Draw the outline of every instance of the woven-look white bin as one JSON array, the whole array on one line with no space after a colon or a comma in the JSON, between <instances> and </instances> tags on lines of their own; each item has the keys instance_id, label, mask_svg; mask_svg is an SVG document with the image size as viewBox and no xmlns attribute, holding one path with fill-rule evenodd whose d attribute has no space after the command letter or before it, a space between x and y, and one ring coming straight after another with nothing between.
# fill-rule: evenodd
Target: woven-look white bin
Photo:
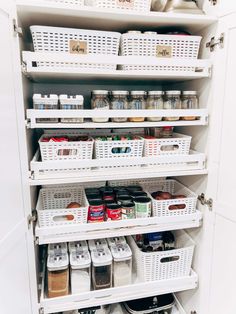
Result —
<instances>
[{"instance_id":1,"label":"woven-look white bin","mask_svg":"<svg viewBox=\"0 0 236 314\"><path fill-rule=\"evenodd\" d=\"M151 4L151 0L85 0L85 4L94 6L100 8L116 10L124 10L142 12L149 12L150 10Z\"/></svg>"},{"instance_id":2,"label":"woven-look white bin","mask_svg":"<svg viewBox=\"0 0 236 314\"><path fill-rule=\"evenodd\" d=\"M87 223L88 208L85 202L84 188L77 186L62 186L64 187L44 188L40 190L37 204L36 208L38 215L38 221L40 227L49 227L72 224L76 224ZM79 203L82 207L78 208L74 208L66 209L66 207L72 202Z\"/></svg>"},{"instance_id":3,"label":"woven-look white bin","mask_svg":"<svg viewBox=\"0 0 236 314\"><path fill-rule=\"evenodd\" d=\"M84 4L84 0L45 0L43 1L53 2L65 4L69 4L79 6L83 6Z\"/></svg>"},{"instance_id":4,"label":"woven-look white bin","mask_svg":"<svg viewBox=\"0 0 236 314\"><path fill-rule=\"evenodd\" d=\"M90 137L88 141L79 141L57 142L42 142L43 138L54 137L50 134L44 133L39 140L39 143L42 161L74 160L88 159L92 159L93 149L94 140ZM81 134L76 134L76 132L65 132L59 135L55 131L54 136L78 136Z\"/></svg>"},{"instance_id":5,"label":"woven-look white bin","mask_svg":"<svg viewBox=\"0 0 236 314\"><path fill-rule=\"evenodd\" d=\"M197 195L176 180L160 180L155 182L146 183L142 184L143 189L147 192L152 201L152 216L163 217L178 216L192 214L196 212L197 199ZM187 198L183 198L164 200L155 200L151 195L152 193L158 191L168 192L173 195L185 195ZM169 206L175 206L177 205L182 205L182 207L177 209Z\"/></svg>"},{"instance_id":6,"label":"woven-look white bin","mask_svg":"<svg viewBox=\"0 0 236 314\"><path fill-rule=\"evenodd\" d=\"M144 139L144 156L147 157L152 157L162 155L188 155L190 150L191 138L190 136L182 135L184 134L173 133L173 136L170 138L164 138L148 139Z\"/></svg>"},{"instance_id":7,"label":"woven-look white bin","mask_svg":"<svg viewBox=\"0 0 236 314\"><path fill-rule=\"evenodd\" d=\"M81 54L86 55L92 55L96 56L101 55L110 55L117 56L119 47L120 38L121 34L117 32L96 31L92 30L78 29L64 28L41 26L31 26L30 28L32 36L34 49L37 52L53 52L58 53L62 52L74 55L76 51L79 51L77 55ZM92 63L63 62L37 62L37 67L68 68L91 69L103 69L116 70L116 64Z\"/></svg>"},{"instance_id":8,"label":"woven-look white bin","mask_svg":"<svg viewBox=\"0 0 236 314\"><path fill-rule=\"evenodd\" d=\"M194 243L192 239L188 236L186 232L182 231L174 231L176 242L176 249L167 251L155 252L143 252L139 249L134 240L132 236L128 237L127 239L130 246L133 254L134 268L136 269L139 280L146 282L151 281L163 280L170 279L178 277L182 277L189 276L190 273L194 250Z\"/></svg>"},{"instance_id":9,"label":"woven-look white bin","mask_svg":"<svg viewBox=\"0 0 236 314\"><path fill-rule=\"evenodd\" d=\"M129 158L142 157L143 151L144 140L140 137L139 139L131 140L122 140L112 141L106 140L108 141L96 140L95 138L95 159L116 158ZM129 150L128 152L120 153L116 153L116 148L121 148ZM109 167L104 167L104 168L125 167L131 167L133 166L107 166ZM134 166L133 167L137 167L138 166Z\"/></svg>"},{"instance_id":10,"label":"woven-look white bin","mask_svg":"<svg viewBox=\"0 0 236 314\"><path fill-rule=\"evenodd\" d=\"M172 58L183 59L183 65L173 66L130 65L125 65L121 66L121 70L147 70L170 71L195 71L194 67L184 65L184 59L197 59L201 40L202 37L198 36L173 35L153 34L138 34L126 33L121 36L121 42L120 51L122 56L143 56L147 57Z\"/></svg>"}]
</instances>

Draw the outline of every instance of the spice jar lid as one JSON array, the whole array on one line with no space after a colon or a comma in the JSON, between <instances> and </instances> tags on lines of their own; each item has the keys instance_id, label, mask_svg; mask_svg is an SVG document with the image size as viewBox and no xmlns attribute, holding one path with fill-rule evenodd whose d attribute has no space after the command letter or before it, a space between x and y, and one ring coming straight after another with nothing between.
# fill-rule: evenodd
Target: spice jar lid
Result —
<instances>
[{"instance_id":1,"label":"spice jar lid","mask_svg":"<svg viewBox=\"0 0 236 314\"><path fill-rule=\"evenodd\" d=\"M112 91L111 94L114 95L127 95L130 93L127 91L120 91L116 90L118 91Z\"/></svg>"},{"instance_id":2,"label":"spice jar lid","mask_svg":"<svg viewBox=\"0 0 236 314\"><path fill-rule=\"evenodd\" d=\"M197 91L184 91L183 90L182 95L197 95Z\"/></svg>"},{"instance_id":3,"label":"spice jar lid","mask_svg":"<svg viewBox=\"0 0 236 314\"><path fill-rule=\"evenodd\" d=\"M130 94L133 95L146 95L146 91L131 91Z\"/></svg>"},{"instance_id":4,"label":"spice jar lid","mask_svg":"<svg viewBox=\"0 0 236 314\"><path fill-rule=\"evenodd\" d=\"M162 95L165 93L162 91L148 91L148 95Z\"/></svg>"},{"instance_id":5,"label":"spice jar lid","mask_svg":"<svg viewBox=\"0 0 236 314\"><path fill-rule=\"evenodd\" d=\"M107 246L103 248L97 248L91 251L91 257L93 264L93 266L97 267L98 266L104 266L111 265L112 263L112 256L110 251Z\"/></svg>"},{"instance_id":6,"label":"spice jar lid","mask_svg":"<svg viewBox=\"0 0 236 314\"><path fill-rule=\"evenodd\" d=\"M132 258L132 252L128 244L126 243L118 243L114 245L113 245L110 247L111 253L115 262L117 261L121 261L128 260Z\"/></svg>"},{"instance_id":7,"label":"spice jar lid","mask_svg":"<svg viewBox=\"0 0 236 314\"><path fill-rule=\"evenodd\" d=\"M157 32L151 31L145 31L144 34L149 35L157 35Z\"/></svg>"},{"instance_id":8,"label":"spice jar lid","mask_svg":"<svg viewBox=\"0 0 236 314\"><path fill-rule=\"evenodd\" d=\"M72 269L81 269L90 267L91 263L91 258L89 252L87 251L82 252L82 251L74 251L70 253L70 264Z\"/></svg>"},{"instance_id":9,"label":"spice jar lid","mask_svg":"<svg viewBox=\"0 0 236 314\"><path fill-rule=\"evenodd\" d=\"M59 243L49 244L48 247L48 254L61 253L67 253L68 249L67 247L67 243L63 242L65 243Z\"/></svg>"},{"instance_id":10,"label":"spice jar lid","mask_svg":"<svg viewBox=\"0 0 236 314\"><path fill-rule=\"evenodd\" d=\"M181 93L181 91L177 90L169 90L165 92L167 96L168 95L180 95Z\"/></svg>"},{"instance_id":11,"label":"spice jar lid","mask_svg":"<svg viewBox=\"0 0 236 314\"><path fill-rule=\"evenodd\" d=\"M69 258L67 253L60 253L62 254L55 253L51 253L48 255L47 262L47 267L49 271L55 271L64 270L68 268L69 262Z\"/></svg>"},{"instance_id":12,"label":"spice jar lid","mask_svg":"<svg viewBox=\"0 0 236 314\"><path fill-rule=\"evenodd\" d=\"M141 34L141 31L137 30L130 30L126 32L129 34Z\"/></svg>"},{"instance_id":13,"label":"spice jar lid","mask_svg":"<svg viewBox=\"0 0 236 314\"><path fill-rule=\"evenodd\" d=\"M108 238L107 241L110 248L112 245L121 244L125 244L127 243L125 237L123 236L119 236L121 237L116 237Z\"/></svg>"},{"instance_id":14,"label":"spice jar lid","mask_svg":"<svg viewBox=\"0 0 236 314\"><path fill-rule=\"evenodd\" d=\"M96 240L92 239L94 240L89 240L88 242L89 250L91 251L96 249L97 248L108 248L107 242L106 239L94 239Z\"/></svg>"},{"instance_id":15,"label":"spice jar lid","mask_svg":"<svg viewBox=\"0 0 236 314\"><path fill-rule=\"evenodd\" d=\"M69 242L69 252L73 252L77 251L84 252L88 251L88 246L86 241L85 240L83 241L79 241Z\"/></svg>"},{"instance_id":16,"label":"spice jar lid","mask_svg":"<svg viewBox=\"0 0 236 314\"><path fill-rule=\"evenodd\" d=\"M37 94L33 94L33 100L47 99L58 100L58 95L54 94L47 95Z\"/></svg>"},{"instance_id":17,"label":"spice jar lid","mask_svg":"<svg viewBox=\"0 0 236 314\"><path fill-rule=\"evenodd\" d=\"M94 95L108 95L109 93L109 91L105 90L93 90L92 93Z\"/></svg>"},{"instance_id":18,"label":"spice jar lid","mask_svg":"<svg viewBox=\"0 0 236 314\"><path fill-rule=\"evenodd\" d=\"M84 97L81 95L71 95L61 94L63 95L59 95L59 100L62 101L75 101L77 103L82 105L84 101Z\"/></svg>"}]
</instances>

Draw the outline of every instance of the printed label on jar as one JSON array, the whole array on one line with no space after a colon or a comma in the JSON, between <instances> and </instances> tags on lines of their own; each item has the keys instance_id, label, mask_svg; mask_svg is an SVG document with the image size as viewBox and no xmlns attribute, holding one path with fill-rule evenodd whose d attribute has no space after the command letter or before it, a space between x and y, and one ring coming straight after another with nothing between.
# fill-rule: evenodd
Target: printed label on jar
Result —
<instances>
[{"instance_id":1,"label":"printed label on jar","mask_svg":"<svg viewBox=\"0 0 236 314\"><path fill-rule=\"evenodd\" d=\"M146 203L144 204L140 203L136 203L135 206L136 218L145 218L150 217L151 213L151 203Z\"/></svg>"},{"instance_id":2,"label":"printed label on jar","mask_svg":"<svg viewBox=\"0 0 236 314\"><path fill-rule=\"evenodd\" d=\"M129 8L129 9L134 7L134 0L116 0L116 3L118 7L123 8Z\"/></svg>"},{"instance_id":3,"label":"printed label on jar","mask_svg":"<svg viewBox=\"0 0 236 314\"><path fill-rule=\"evenodd\" d=\"M75 40L70 40L69 43L69 49L71 50L69 50L71 54L87 54L87 42L83 41Z\"/></svg>"},{"instance_id":4,"label":"printed label on jar","mask_svg":"<svg viewBox=\"0 0 236 314\"><path fill-rule=\"evenodd\" d=\"M107 220L120 220L121 218L121 209L111 210L113 209L107 209Z\"/></svg>"},{"instance_id":5,"label":"printed label on jar","mask_svg":"<svg viewBox=\"0 0 236 314\"><path fill-rule=\"evenodd\" d=\"M172 46L157 45L156 52L156 56L160 58L171 58L172 56Z\"/></svg>"},{"instance_id":6,"label":"printed label on jar","mask_svg":"<svg viewBox=\"0 0 236 314\"><path fill-rule=\"evenodd\" d=\"M131 208L127 207L128 208L124 207L122 209L122 219L131 219L135 218L135 211L134 207L129 207Z\"/></svg>"}]
</instances>

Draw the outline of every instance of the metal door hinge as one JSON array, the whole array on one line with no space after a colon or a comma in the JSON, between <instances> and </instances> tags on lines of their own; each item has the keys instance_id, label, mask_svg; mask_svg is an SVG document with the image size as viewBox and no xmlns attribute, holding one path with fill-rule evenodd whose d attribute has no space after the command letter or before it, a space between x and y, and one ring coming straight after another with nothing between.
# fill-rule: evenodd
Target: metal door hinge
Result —
<instances>
[{"instance_id":1,"label":"metal door hinge","mask_svg":"<svg viewBox=\"0 0 236 314\"><path fill-rule=\"evenodd\" d=\"M223 33L221 33L220 37L217 39L214 37L211 38L210 42L207 42L206 45L207 48L210 48L211 53L212 52L214 51L216 46L219 46L220 48L224 48L224 46L225 34Z\"/></svg>"},{"instance_id":2,"label":"metal door hinge","mask_svg":"<svg viewBox=\"0 0 236 314\"><path fill-rule=\"evenodd\" d=\"M27 220L28 225L28 229L30 229L32 224L37 221L37 212L34 210L32 213L32 215L28 215Z\"/></svg>"},{"instance_id":3,"label":"metal door hinge","mask_svg":"<svg viewBox=\"0 0 236 314\"><path fill-rule=\"evenodd\" d=\"M23 36L23 33L22 28L17 25L16 19L13 19L13 25L14 35L17 36L15 35Z\"/></svg>"},{"instance_id":4,"label":"metal door hinge","mask_svg":"<svg viewBox=\"0 0 236 314\"><path fill-rule=\"evenodd\" d=\"M217 3L217 0L209 0L209 1L214 7Z\"/></svg>"},{"instance_id":5,"label":"metal door hinge","mask_svg":"<svg viewBox=\"0 0 236 314\"><path fill-rule=\"evenodd\" d=\"M207 199L204 193L202 193L202 194L198 196L198 199L202 205L206 205L208 206L210 211L212 211L213 205L213 199L211 198Z\"/></svg>"},{"instance_id":6,"label":"metal door hinge","mask_svg":"<svg viewBox=\"0 0 236 314\"><path fill-rule=\"evenodd\" d=\"M191 311L190 314L197 314L197 312L195 311Z\"/></svg>"}]
</instances>

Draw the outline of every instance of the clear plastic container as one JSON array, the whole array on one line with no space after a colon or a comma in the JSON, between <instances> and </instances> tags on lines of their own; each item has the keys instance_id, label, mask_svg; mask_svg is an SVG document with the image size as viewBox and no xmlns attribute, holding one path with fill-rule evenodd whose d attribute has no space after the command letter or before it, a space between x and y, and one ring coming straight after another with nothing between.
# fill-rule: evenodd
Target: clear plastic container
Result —
<instances>
[{"instance_id":1,"label":"clear plastic container","mask_svg":"<svg viewBox=\"0 0 236 314\"><path fill-rule=\"evenodd\" d=\"M69 242L69 252L72 253L70 252L81 251L88 251L88 246L87 241L83 240L84 241L79 241Z\"/></svg>"},{"instance_id":2,"label":"clear plastic container","mask_svg":"<svg viewBox=\"0 0 236 314\"><path fill-rule=\"evenodd\" d=\"M65 110L82 110L84 105L84 99L82 95L69 96L67 95L60 95L59 98L60 105L60 109ZM85 119L81 118L61 118L61 122L64 123L83 123Z\"/></svg>"},{"instance_id":3,"label":"clear plastic container","mask_svg":"<svg viewBox=\"0 0 236 314\"><path fill-rule=\"evenodd\" d=\"M126 285L130 285L132 282L132 253L130 248L128 244L126 243L118 243L116 244L111 246L111 253L113 257L113 283L114 287L117 287Z\"/></svg>"},{"instance_id":4,"label":"clear plastic container","mask_svg":"<svg viewBox=\"0 0 236 314\"><path fill-rule=\"evenodd\" d=\"M63 242L64 243L52 243L48 245L48 256L51 252L51 254L58 253L58 254L62 252L63 253L67 253L68 251L67 243Z\"/></svg>"},{"instance_id":5,"label":"clear plastic container","mask_svg":"<svg viewBox=\"0 0 236 314\"><path fill-rule=\"evenodd\" d=\"M129 109L135 110L139 110L146 109L146 99L145 101L146 92L144 91L132 91L130 92L131 98L129 105ZM146 119L143 117L133 117L128 119L131 122L142 122Z\"/></svg>"},{"instance_id":6,"label":"clear plastic container","mask_svg":"<svg viewBox=\"0 0 236 314\"><path fill-rule=\"evenodd\" d=\"M65 296L69 294L69 259L68 254L61 251L55 250L57 251L52 252L48 255L47 264L47 271L48 293L48 298L51 298Z\"/></svg>"},{"instance_id":7,"label":"clear plastic container","mask_svg":"<svg viewBox=\"0 0 236 314\"><path fill-rule=\"evenodd\" d=\"M112 91L112 98L111 105L111 109L116 110L127 110L128 108L128 98L129 92L127 91ZM111 121L116 122L126 122L127 120L127 118L125 117L116 117L111 119L113 120Z\"/></svg>"},{"instance_id":8,"label":"clear plastic container","mask_svg":"<svg viewBox=\"0 0 236 314\"><path fill-rule=\"evenodd\" d=\"M104 289L111 288L112 286L112 256L110 250L107 248L98 248L91 251L92 267L92 278L93 286L94 290Z\"/></svg>"},{"instance_id":9,"label":"clear plastic container","mask_svg":"<svg viewBox=\"0 0 236 314\"><path fill-rule=\"evenodd\" d=\"M89 252L85 250L85 251L80 250L80 251L76 250L78 251L72 251L70 254L71 276L71 293L73 294L80 293L88 291L90 291L91 287L91 258Z\"/></svg>"},{"instance_id":10,"label":"clear plastic container","mask_svg":"<svg viewBox=\"0 0 236 314\"><path fill-rule=\"evenodd\" d=\"M150 91L148 92L147 105L147 109L156 110L162 110L164 107L164 103L163 96L164 92L162 91ZM147 120L150 121L156 122L157 121L161 121L162 119L162 117L148 117Z\"/></svg>"},{"instance_id":11,"label":"clear plastic container","mask_svg":"<svg viewBox=\"0 0 236 314\"><path fill-rule=\"evenodd\" d=\"M90 251L94 250L98 248L108 248L107 240L105 239L97 239L93 240L89 240L88 243L89 249Z\"/></svg>"},{"instance_id":12,"label":"clear plastic container","mask_svg":"<svg viewBox=\"0 0 236 314\"><path fill-rule=\"evenodd\" d=\"M182 94L182 103L181 105L182 109L199 109L199 103L198 98L197 91L183 91ZM182 117L183 120L191 121L192 120L196 120L197 117L195 116L185 116L187 117Z\"/></svg>"},{"instance_id":13,"label":"clear plastic container","mask_svg":"<svg viewBox=\"0 0 236 314\"><path fill-rule=\"evenodd\" d=\"M108 96L109 92L106 90L93 90L92 93L91 105L92 109L97 110L109 110L109 100ZM109 121L109 118L103 117L96 117L92 118L92 121L96 123L104 123Z\"/></svg>"},{"instance_id":14,"label":"clear plastic container","mask_svg":"<svg viewBox=\"0 0 236 314\"><path fill-rule=\"evenodd\" d=\"M58 108L58 96L53 94L48 95L34 94L33 97L33 105L34 109L41 110L57 110ZM58 123L60 119L56 118L38 118L37 117L36 122L41 123Z\"/></svg>"},{"instance_id":15,"label":"clear plastic container","mask_svg":"<svg viewBox=\"0 0 236 314\"><path fill-rule=\"evenodd\" d=\"M165 99L164 104L164 109L171 110L177 109L181 109L181 99L180 94L181 96L181 91L177 90L169 90L171 91L166 91ZM165 117L164 120L167 121L177 121L181 118L179 117Z\"/></svg>"},{"instance_id":16,"label":"clear plastic container","mask_svg":"<svg viewBox=\"0 0 236 314\"><path fill-rule=\"evenodd\" d=\"M127 243L125 237L123 236L118 237L120 236L116 237L108 238L107 240L109 248L110 247L117 244L123 244Z\"/></svg>"}]
</instances>

